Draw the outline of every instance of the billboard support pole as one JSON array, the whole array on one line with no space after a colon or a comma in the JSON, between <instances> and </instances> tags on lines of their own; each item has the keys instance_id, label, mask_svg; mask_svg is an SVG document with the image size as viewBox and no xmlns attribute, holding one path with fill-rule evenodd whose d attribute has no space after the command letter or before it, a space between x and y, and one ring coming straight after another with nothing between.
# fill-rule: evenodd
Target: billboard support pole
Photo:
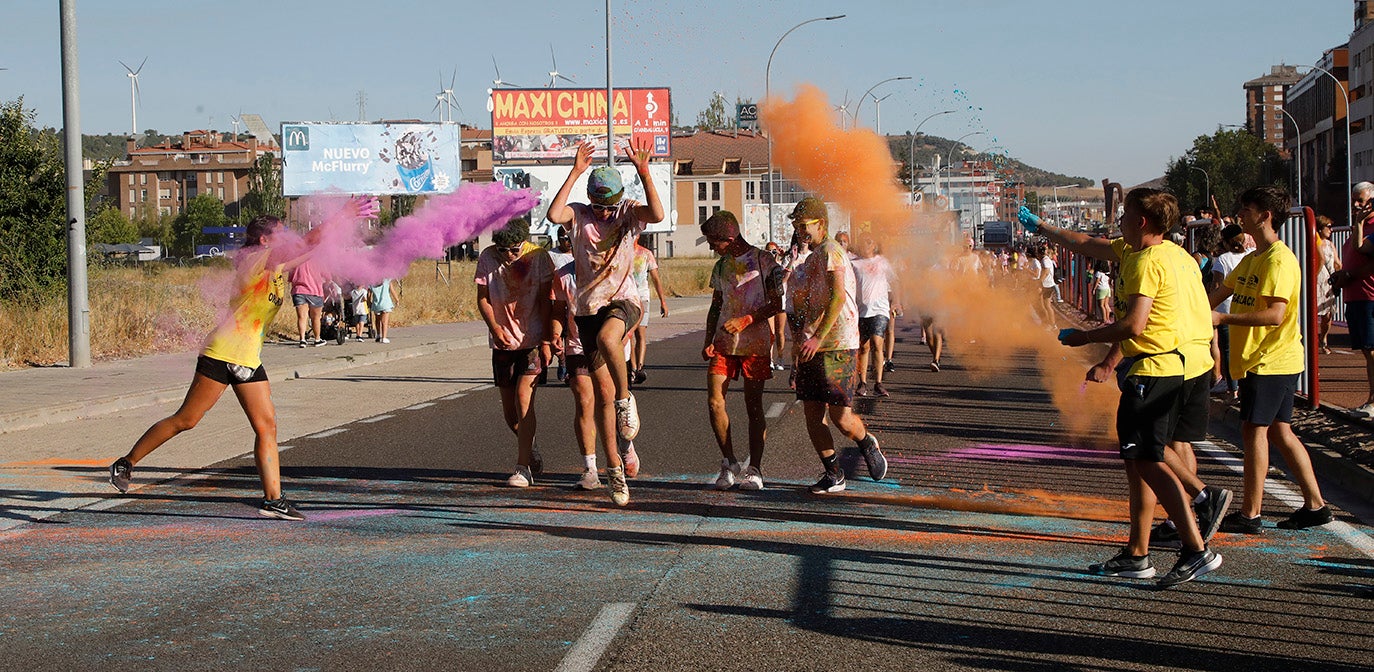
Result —
<instances>
[{"instance_id":1,"label":"billboard support pole","mask_svg":"<svg viewBox=\"0 0 1374 672\"><path fill-rule=\"evenodd\" d=\"M606 62L606 86L607 118L606 122L607 132L607 166L614 166L615 153L614 148L613 111L612 54L611 38L612 34L611 15L611 0L605 0Z\"/></svg>"}]
</instances>

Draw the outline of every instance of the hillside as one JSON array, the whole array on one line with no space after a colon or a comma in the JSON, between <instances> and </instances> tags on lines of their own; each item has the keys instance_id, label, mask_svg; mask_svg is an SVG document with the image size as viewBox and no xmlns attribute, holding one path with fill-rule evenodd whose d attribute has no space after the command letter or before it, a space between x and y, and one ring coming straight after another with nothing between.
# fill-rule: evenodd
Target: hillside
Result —
<instances>
[{"instance_id":1,"label":"hillside","mask_svg":"<svg viewBox=\"0 0 1374 672\"><path fill-rule=\"evenodd\" d=\"M1071 176L1034 167L1011 157L1007 164L1013 173L1029 187L1038 187L1065 186L1091 184L1093 181L1085 177ZM955 143L954 141L943 137L923 134L918 140L915 147L916 164L918 172L927 171L934 165L934 157L938 152L940 164L944 163ZM894 158L903 163L903 176L908 169L911 146L910 139L904 135L889 135L887 138ZM962 154L956 150L953 157L954 162L973 158L972 154ZM963 143L959 143L963 150L970 152L974 149Z\"/></svg>"}]
</instances>

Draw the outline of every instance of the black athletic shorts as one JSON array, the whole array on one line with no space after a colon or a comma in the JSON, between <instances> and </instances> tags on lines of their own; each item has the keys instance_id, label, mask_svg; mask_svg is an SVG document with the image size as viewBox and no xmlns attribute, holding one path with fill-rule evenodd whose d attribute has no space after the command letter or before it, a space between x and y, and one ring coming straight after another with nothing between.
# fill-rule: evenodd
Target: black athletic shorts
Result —
<instances>
[{"instance_id":1,"label":"black athletic shorts","mask_svg":"<svg viewBox=\"0 0 1374 672\"><path fill-rule=\"evenodd\" d=\"M1176 425L1171 440L1191 443L1204 440L1207 435L1209 415L1209 405L1211 372L1208 371L1191 379L1185 380L1179 395L1179 406Z\"/></svg>"},{"instance_id":2,"label":"black athletic shorts","mask_svg":"<svg viewBox=\"0 0 1374 672\"><path fill-rule=\"evenodd\" d=\"M497 388L506 388L515 387L521 378L525 376L542 376L545 369L539 347L516 350L492 350L492 362L494 383Z\"/></svg>"},{"instance_id":3,"label":"black athletic shorts","mask_svg":"<svg viewBox=\"0 0 1374 672\"><path fill-rule=\"evenodd\" d=\"M196 372L220 384L234 386L242 384L268 381L268 377L262 365L254 369L201 355L197 358Z\"/></svg>"},{"instance_id":4,"label":"black athletic shorts","mask_svg":"<svg viewBox=\"0 0 1374 672\"><path fill-rule=\"evenodd\" d=\"M1155 462L1163 462L1164 450L1173 437L1178 416L1179 398L1184 381L1182 376L1157 377L1130 375L1123 378L1122 388L1116 423L1122 459Z\"/></svg>"},{"instance_id":5,"label":"black athletic shorts","mask_svg":"<svg viewBox=\"0 0 1374 672\"><path fill-rule=\"evenodd\" d=\"M1239 382L1241 408L1240 412L1241 420L1257 425L1268 426L1276 422L1291 423L1298 378L1302 374L1270 375L1260 375L1248 373Z\"/></svg>"},{"instance_id":6,"label":"black athletic shorts","mask_svg":"<svg viewBox=\"0 0 1374 672\"><path fill-rule=\"evenodd\" d=\"M594 368L605 361L597 359L598 349L597 339L602 328L607 320L614 317L623 321L627 333L639 324L642 311L637 303L623 298L611 302L593 315L574 317L584 352L590 359Z\"/></svg>"}]
</instances>

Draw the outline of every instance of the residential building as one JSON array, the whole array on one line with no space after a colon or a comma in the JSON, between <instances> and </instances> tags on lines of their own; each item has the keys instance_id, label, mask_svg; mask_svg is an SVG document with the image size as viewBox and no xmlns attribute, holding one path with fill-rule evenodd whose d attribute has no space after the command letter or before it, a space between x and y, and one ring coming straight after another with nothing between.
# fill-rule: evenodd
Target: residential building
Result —
<instances>
[{"instance_id":1,"label":"residential building","mask_svg":"<svg viewBox=\"0 0 1374 672\"><path fill-rule=\"evenodd\" d=\"M790 231L774 225L772 235L767 233L768 143L764 136L752 131L702 131L674 136L672 140L675 202L668 208L677 212L676 228L672 233L660 234L656 244L658 254L665 257L682 256L709 256L711 252L701 236L699 226L706 218L723 209L735 213L741 220L744 235L752 244L761 245L780 236L790 236ZM780 178L777 182L780 198L774 205L774 219L783 222L798 198L790 195L799 188Z\"/></svg>"},{"instance_id":2,"label":"residential building","mask_svg":"<svg viewBox=\"0 0 1374 672\"><path fill-rule=\"evenodd\" d=\"M1282 109L1289 88L1300 80L1296 66L1284 65L1274 65L1269 74L1247 81L1243 86L1246 96L1246 112L1247 126L1264 140L1283 150L1284 144L1286 121L1281 111L1264 105L1272 105Z\"/></svg>"},{"instance_id":3,"label":"residential building","mask_svg":"<svg viewBox=\"0 0 1374 672\"><path fill-rule=\"evenodd\" d=\"M225 138L227 134L208 130L196 130L183 133L180 140L169 140L152 147L137 147L135 138L128 138L126 159L111 166L107 175L108 194L117 209L132 217L144 214L177 215L183 211L188 201L200 194L211 194L223 201L230 216L235 216L249 188L249 172L259 157L267 153L275 154L274 164L280 166L280 150L271 138L261 144L255 136L242 136L238 139Z\"/></svg>"},{"instance_id":4,"label":"residential building","mask_svg":"<svg viewBox=\"0 0 1374 672\"><path fill-rule=\"evenodd\" d=\"M1374 126L1370 125L1374 118L1374 75L1374 15L1370 15L1371 6L1364 2L1356 2L1355 27L1348 43L1349 65L1350 124L1351 182L1374 180ZM1344 164L1338 166L1343 172Z\"/></svg>"},{"instance_id":5,"label":"residential building","mask_svg":"<svg viewBox=\"0 0 1374 672\"><path fill-rule=\"evenodd\" d=\"M1291 115L1290 126L1295 122L1299 133L1290 133L1285 141L1285 148L1296 160L1293 178L1299 187L1294 192L1301 192L1304 204L1311 205L1321 214L1332 216L1338 221L1345 217L1345 148L1347 144L1345 121L1347 112L1344 88L1349 88L1349 46L1344 44L1327 50L1316 64L1317 69L1311 70L1289 89L1284 109ZM1321 71L1331 72L1341 84L1333 80Z\"/></svg>"}]
</instances>

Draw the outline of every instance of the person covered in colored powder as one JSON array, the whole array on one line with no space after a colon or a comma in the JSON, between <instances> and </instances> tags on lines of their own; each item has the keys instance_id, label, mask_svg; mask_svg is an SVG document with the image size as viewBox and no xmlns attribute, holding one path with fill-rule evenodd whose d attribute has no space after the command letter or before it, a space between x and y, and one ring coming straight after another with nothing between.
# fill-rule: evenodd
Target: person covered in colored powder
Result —
<instances>
[{"instance_id":1,"label":"person covered in colored powder","mask_svg":"<svg viewBox=\"0 0 1374 672\"><path fill-rule=\"evenodd\" d=\"M478 309L489 331L494 383L500 392L504 417L509 428L516 434L518 450L516 468L506 483L512 487L527 487L533 484L535 474L542 473L542 459L533 444L538 422L533 406L538 382L546 369L541 347L551 336L551 298L554 270L547 251L529 242L528 222L523 219L514 219L492 234L492 244L480 253L475 271Z\"/></svg>"},{"instance_id":2,"label":"person covered in colored powder","mask_svg":"<svg viewBox=\"0 0 1374 672\"><path fill-rule=\"evenodd\" d=\"M636 437L641 427L635 400L629 388L628 368L622 352L630 328L639 323L642 306L638 289L631 276L636 238L650 224L662 221L666 215L649 171L650 140L641 137L625 149L643 185L647 204L626 199L620 174L613 166L601 166L592 171L587 180L588 204L567 202L576 180L590 169L593 146L589 143L579 143L573 168L548 208L547 218L572 236L577 292L572 302L580 338L591 367L597 402L598 426L604 444L609 444L616 435L629 442ZM608 458L607 476L613 502L622 506L628 504L630 495L619 454Z\"/></svg>"},{"instance_id":3,"label":"person covered in colored powder","mask_svg":"<svg viewBox=\"0 0 1374 672\"><path fill-rule=\"evenodd\" d=\"M197 361L195 374L182 404L174 414L155 423L139 438L130 451L110 465L110 483L122 493L129 490L135 465L174 436L195 427L228 388L232 388L255 433L254 456L265 498L258 511L262 516L297 521L305 518L282 493L275 415L267 374L261 360L262 343L290 289L285 275L310 257L326 229L354 219L375 216L378 209L376 199L351 199L343 209L300 240L290 237L279 218L267 214L256 217L246 226L244 246L233 256L235 292L230 302L230 314L210 333Z\"/></svg>"},{"instance_id":4,"label":"person covered in colored powder","mask_svg":"<svg viewBox=\"0 0 1374 672\"><path fill-rule=\"evenodd\" d=\"M707 362L707 396L709 420L722 456L720 472L714 484L715 489L725 490L738 485L743 490L763 490L763 481L761 472L767 425L763 407L763 391L772 374L771 361L773 318L782 311L782 270L772 255L754 246L742 237L736 217L730 211L720 210L701 225L708 247L720 257L713 267L710 279L713 295L706 322L705 339L702 356ZM749 458L741 463L735 454L726 402L730 382L742 376L748 422Z\"/></svg>"},{"instance_id":5,"label":"person covered in colored powder","mask_svg":"<svg viewBox=\"0 0 1374 672\"><path fill-rule=\"evenodd\" d=\"M868 368L873 368L873 395L880 397L890 396L883 384L884 373L888 370L885 364L886 338L894 311L900 312L900 302L895 299L896 272L886 258L877 252L877 243L871 232L866 231L858 235L857 254L851 261L856 278L860 344L858 355L859 383L856 392L858 396L867 396Z\"/></svg>"},{"instance_id":6,"label":"person covered in colored powder","mask_svg":"<svg viewBox=\"0 0 1374 672\"><path fill-rule=\"evenodd\" d=\"M652 251L643 245L646 236L640 236L640 240L636 243L633 264L633 275L639 294L642 310L640 322L633 329L633 346L630 369L631 382L636 385L646 382L648 376L644 371L648 342L647 335L649 308L651 304L650 286L656 291L659 298L661 317L667 317L668 311L665 295L658 270L658 263Z\"/></svg>"},{"instance_id":7,"label":"person covered in colored powder","mask_svg":"<svg viewBox=\"0 0 1374 672\"><path fill-rule=\"evenodd\" d=\"M1302 493L1304 505L1278 524L1279 528L1304 529L1330 523L1334 516L1324 501L1305 447L1292 430L1291 419L1298 380L1306 365L1301 332L1299 302L1303 282L1301 267L1295 255L1279 238L1275 227L1287 218L1292 200L1281 187L1265 186L1251 188L1240 195L1239 225L1256 241L1256 249L1242 259L1210 296L1213 307L1230 297L1230 313L1213 312L1213 322L1231 327L1229 367L1233 378L1239 381L1241 429L1244 453L1242 501L1239 510L1225 517L1221 531L1253 535L1262 532L1261 510L1265 479L1268 475L1270 446L1276 443Z\"/></svg>"},{"instance_id":8,"label":"person covered in colored powder","mask_svg":"<svg viewBox=\"0 0 1374 672\"><path fill-rule=\"evenodd\" d=\"M793 297L793 340L796 356L795 387L798 400L802 402L808 434L824 469L822 476L809 490L815 494L840 492L846 488L845 475L841 469L827 419L846 437L855 442L873 480L883 480L888 465L876 437L868 432L863 420L850 409L858 378L857 357L859 334L855 276L848 254L828 233L829 220L825 203L816 197L806 197L797 204L790 216L801 243L812 252L794 272L790 280Z\"/></svg>"},{"instance_id":9,"label":"person covered in colored powder","mask_svg":"<svg viewBox=\"0 0 1374 672\"><path fill-rule=\"evenodd\" d=\"M1020 218L1024 228L1092 256L1120 259L1115 305L1117 321L1092 330L1061 329L1059 341L1073 348L1096 342L1116 344L1103 361L1089 369L1087 380L1105 383L1115 368L1121 393L1115 425L1128 482L1131 520L1129 543L1115 556L1088 569L1096 574L1133 578L1152 578L1156 572L1150 561L1148 531L1156 502L1161 503L1177 530L1181 551L1175 566L1157 582L1161 588L1191 581L1222 566L1222 556L1209 548L1178 476L1168 463L1171 443L1176 441L1181 409L1200 398L1205 409L1211 365L1210 339L1198 265L1186 251L1164 238L1179 216L1175 197L1158 189L1135 188L1125 196L1120 241L1110 242L1040 224L1039 219L1023 208ZM1230 503L1229 491L1210 491L1205 500L1221 506ZM1207 413L1203 412L1200 426L1189 426L1188 431L1205 434Z\"/></svg>"}]
</instances>

